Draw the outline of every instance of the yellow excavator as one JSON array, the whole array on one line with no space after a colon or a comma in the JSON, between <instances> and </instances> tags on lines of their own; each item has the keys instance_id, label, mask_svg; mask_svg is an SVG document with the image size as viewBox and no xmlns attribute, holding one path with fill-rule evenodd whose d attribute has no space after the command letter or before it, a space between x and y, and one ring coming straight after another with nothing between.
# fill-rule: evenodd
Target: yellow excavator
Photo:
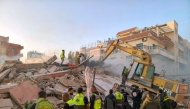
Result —
<instances>
[{"instance_id":1,"label":"yellow excavator","mask_svg":"<svg viewBox=\"0 0 190 109\"><path fill-rule=\"evenodd\" d=\"M119 49L130 54L139 58L141 59L139 60L133 59L132 63L130 65L129 69L129 73L127 76L127 82L140 87L142 88L146 88L150 91L154 93L156 93L158 89L163 89L164 93L165 91L169 97L175 101L179 103L186 103L188 100L190 96L188 93L189 85L181 82L167 79L163 77L160 77L158 74L154 73L155 69L154 63L153 65L152 63L152 59L150 55L146 52L142 50L130 45L130 44L123 42L122 42L118 39L116 40L114 40L106 50L104 56L102 60L103 62L115 49Z\"/></svg>"}]
</instances>

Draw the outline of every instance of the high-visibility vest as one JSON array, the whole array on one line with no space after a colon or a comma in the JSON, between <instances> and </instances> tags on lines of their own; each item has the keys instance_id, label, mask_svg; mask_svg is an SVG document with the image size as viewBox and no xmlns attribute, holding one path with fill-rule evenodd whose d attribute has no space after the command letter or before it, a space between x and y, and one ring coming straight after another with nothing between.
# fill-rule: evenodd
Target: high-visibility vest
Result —
<instances>
[{"instance_id":1,"label":"high-visibility vest","mask_svg":"<svg viewBox=\"0 0 190 109\"><path fill-rule=\"evenodd\" d=\"M75 105L75 101L74 103L73 99L70 99L70 100L66 102L69 106L74 106Z\"/></svg>"},{"instance_id":2,"label":"high-visibility vest","mask_svg":"<svg viewBox=\"0 0 190 109\"><path fill-rule=\"evenodd\" d=\"M116 92L115 95L116 96L116 100L122 100L123 97L122 93L118 92Z\"/></svg>"},{"instance_id":3,"label":"high-visibility vest","mask_svg":"<svg viewBox=\"0 0 190 109\"><path fill-rule=\"evenodd\" d=\"M49 102L47 98L39 98L37 101L35 109L54 109L53 104Z\"/></svg>"},{"instance_id":4,"label":"high-visibility vest","mask_svg":"<svg viewBox=\"0 0 190 109\"><path fill-rule=\"evenodd\" d=\"M126 67L124 70L124 74L127 74L128 73L128 69Z\"/></svg>"},{"instance_id":5,"label":"high-visibility vest","mask_svg":"<svg viewBox=\"0 0 190 109\"><path fill-rule=\"evenodd\" d=\"M62 51L60 55L61 58L64 58L65 57L65 53Z\"/></svg>"},{"instance_id":6,"label":"high-visibility vest","mask_svg":"<svg viewBox=\"0 0 190 109\"><path fill-rule=\"evenodd\" d=\"M102 108L102 104L100 95L94 94L92 95L95 95L94 108L95 109L101 109Z\"/></svg>"},{"instance_id":7,"label":"high-visibility vest","mask_svg":"<svg viewBox=\"0 0 190 109\"><path fill-rule=\"evenodd\" d=\"M165 96L163 101L166 101L170 99L168 96Z\"/></svg>"},{"instance_id":8,"label":"high-visibility vest","mask_svg":"<svg viewBox=\"0 0 190 109\"><path fill-rule=\"evenodd\" d=\"M85 106L84 100L84 96L81 92L80 94L78 94L73 98L75 99L73 99L76 106Z\"/></svg>"}]
</instances>

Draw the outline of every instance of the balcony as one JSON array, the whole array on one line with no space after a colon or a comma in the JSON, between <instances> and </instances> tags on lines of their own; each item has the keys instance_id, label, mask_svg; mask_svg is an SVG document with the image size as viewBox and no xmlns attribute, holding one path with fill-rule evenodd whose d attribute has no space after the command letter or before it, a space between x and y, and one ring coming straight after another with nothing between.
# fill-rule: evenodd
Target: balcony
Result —
<instances>
[{"instance_id":1,"label":"balcony","mask_svg":"<svg viewBox=\"0 0 190 109\"><path fill-rule=\"evenodd\" d=\"M150 46L144 45L136 48L141 49L150 54L159 54L169 58L173 60L174 60L174 53L171 52L161 47L156 45L157 46Z\"/></svg>"},{"instance_id":2,"label":"balcony","mask_svg":"<svg viewBox=\"0 0 190 109\"><path fill-rule=\"evenodd\" d=\"M182 51L184 51L184 48L182 44L178 43L178 48Z\"/></svg>"},{"instance_id":3,"label":"balcony","mask_svg":"<svg viewBox=\"0 0 190 109\"><path fill-rule=\"evenodd\" d=\"M183 59L185 58L179 57L179 62L186 65L188 64L187 60Z\"/></svg>"}]
</instances>

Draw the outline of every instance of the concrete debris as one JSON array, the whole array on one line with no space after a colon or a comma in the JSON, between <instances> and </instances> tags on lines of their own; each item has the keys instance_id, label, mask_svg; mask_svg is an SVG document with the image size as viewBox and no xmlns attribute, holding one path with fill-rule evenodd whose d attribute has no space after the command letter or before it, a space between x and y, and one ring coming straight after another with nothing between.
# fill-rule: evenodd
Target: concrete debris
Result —
<instances>
[{"instance_id":1,"label":"concrete debris","mask_svg":"<svg viewBox=\"0 0 190 109\"><path fill-rule=\"evenodd\" d=\"M10 73L9 75L9 79L13 79L14 75L15 77L16 72L16 68L13 68Z\"/></svg>"},{"instance_id":2,"label":"concrete debris","mask_svg":"<svg viewBox=\"0 0 190 109\"><path fill-rule=\"evenodd\" d=\"M0 99L0 109L11 109L13 107L13 103L12 103L11 99Z\"/></svg>"},{"instance_id":3,"label":"concrete debris","mask_svg":"<svg viewBox=\"0 0 190 109\"><path fill-rule=\"evenodd\" d=\"M47 97L57 108L61 109L61 106L63 109L64 104L62 100L62 94L66 92L67 92L69 87L73 87L75 90L79 87L84 87L85 91L86 90L86 86L85 81L80 79L78 76L79 76L79 72L84 71L85 67L81 64L80 66L64 66L53 64L52 65L57 58L58 57L54 56L47 59L46 60L46 61L42 63L30 63L24 64L19 61L15 60L11 61L7 61L1 65L0 66L0 109L9 109L15 107L23 108L25 104L25 103L34 102L38 97L38 93L41 89L42 90L46 91L48 97Z\"/></svg>"}]
</instances>

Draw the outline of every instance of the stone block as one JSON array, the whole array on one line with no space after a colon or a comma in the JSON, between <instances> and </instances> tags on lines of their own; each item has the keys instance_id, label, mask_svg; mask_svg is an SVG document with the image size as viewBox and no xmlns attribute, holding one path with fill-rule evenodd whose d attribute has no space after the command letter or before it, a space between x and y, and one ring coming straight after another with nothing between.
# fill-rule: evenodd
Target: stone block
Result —
<instances>
[{"instance_id":1,"label":"stone block","mask_svg":"<svg viewBox=\"0 0 190 109\"><path fill-rule=\"evenodd\" d=\"M23 105L26 101L30 101L34 99L37 99L38 97L38 92L40 91L40 87L39 89L36 85L32 85L29 81L25 81L23 82L19 85L9 90L10 94L10 95L15 101L17 103L20 105Z\"/></svg>"}]
</instances>

